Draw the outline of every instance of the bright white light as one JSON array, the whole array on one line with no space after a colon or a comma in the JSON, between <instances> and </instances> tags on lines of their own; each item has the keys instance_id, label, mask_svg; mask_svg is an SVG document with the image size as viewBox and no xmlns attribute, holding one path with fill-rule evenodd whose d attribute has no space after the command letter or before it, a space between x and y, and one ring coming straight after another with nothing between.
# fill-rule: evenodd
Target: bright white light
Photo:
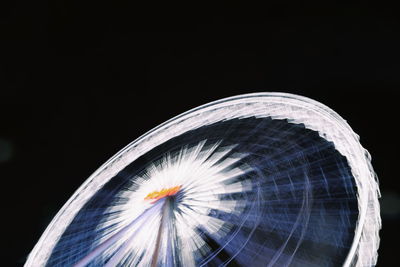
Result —
<instances>
[{"instance_id":1,"label":"bright white light","mask_svg":"<svg viewBox=\"0 0 400 267\"><path fill-rule=\"evenodd\" d=\"M234 200L222 200L220 196L252 190L250 184L235 180L236 176L243 175L247 170L243 167L231 167L244 156L224 157L231 151L231 147L219 147L220 142L205 147L206 140L194 146L181 148L178 153L165 155L158 161L148 166L141 176L132 179L134 187L138 189L133 191L128 188L120 193L118 198L125 199L124 204L112 206L104 216L104 222L98 226L98 230L103 236L97 241L99 247L110 238L125 229L124 233L106 250L102 257L111 258L112 263L122 261L132 266L143 265L150 265L155 251L160 224L164 223L163 243L159 252L165 266L168 253L173 253L168 249L167 242L178 243L181 248L179 257L185 267L194 265L193 255L209 249L203 239L192 229L203 228L208 232L221 238L229 228L230 223L213 217L208 216L211 209L221 210L227 213L240 212L244 204ZM164 214L163 223L160 219L163 214L160 203L166 199L153 203L145 198L151 192L159 191L176 186L181 186L180 190L173 200L174 209ZM119 214L111 219L106 214ZM143 213L149 214L143 219ZM121 252L115 254L116 250Z\"/></svg>"}]
</instances>

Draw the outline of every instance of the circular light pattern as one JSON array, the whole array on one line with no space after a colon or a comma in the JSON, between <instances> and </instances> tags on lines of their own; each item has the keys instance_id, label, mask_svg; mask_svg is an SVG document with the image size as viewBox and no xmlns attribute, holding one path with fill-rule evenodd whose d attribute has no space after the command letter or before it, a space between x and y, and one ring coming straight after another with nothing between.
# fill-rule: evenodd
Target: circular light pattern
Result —
<instances>
[{"instance_id":1,"label":"circular light pattern","mask_svg":"<svg viewBox=\"0 0 400 267\"><path fill-rule=\"evenodd\" d=\"M126 147L96 171L77 191L54 218L28 258L25 266L280 266L370 266L376 263L380 224L377 183L368 154L359 144L358 137L341 117L322 104L300 96L277 93L259 93L228 98L205 105L178 116L147 133Z\"/></svg>"}]
</instances>

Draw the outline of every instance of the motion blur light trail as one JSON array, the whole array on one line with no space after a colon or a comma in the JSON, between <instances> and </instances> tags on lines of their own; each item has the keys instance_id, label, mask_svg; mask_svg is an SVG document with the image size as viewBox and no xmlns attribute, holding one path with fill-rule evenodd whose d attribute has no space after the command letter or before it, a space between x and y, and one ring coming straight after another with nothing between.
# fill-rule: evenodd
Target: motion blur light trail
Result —
<instances>
[{"instance_id":1,"label":"motion blur light trail","mask_svg":"<svg viewBox=\"0 0 400 267\"><path fill-rule=\"evenodd\" d=\"M194 109L170 120L147 133L130 144L98 169L74 194L52 221L29 256L25 266L264 266L370 266L376 264L380 224L378 197L379 190L368 152L359 144L358 137L341 117L327 107L313 100L295 95L276 93L257 93L223 99Z\"/></svg>"}]
</instances>

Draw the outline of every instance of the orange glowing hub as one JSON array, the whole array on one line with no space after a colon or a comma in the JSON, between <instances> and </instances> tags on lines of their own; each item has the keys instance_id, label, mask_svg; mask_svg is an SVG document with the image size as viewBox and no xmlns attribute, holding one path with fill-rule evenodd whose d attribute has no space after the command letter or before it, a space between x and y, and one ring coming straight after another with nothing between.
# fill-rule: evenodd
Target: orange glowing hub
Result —
<instances>
[{"instance_id":1,"label":"orange glowing hub","mask_svg":"<svg viewBox=\"0 0 400 267\"><path fill-rule=\"evenodd\" d=\"M151 203L157 202L156 201L167 196L172 196L176 194L180 190L182 186L177 186L169 188L160 190L161 191L155 191L148 194L144 199L147 200L155 200Z\"/></svg>"}]
</instances>

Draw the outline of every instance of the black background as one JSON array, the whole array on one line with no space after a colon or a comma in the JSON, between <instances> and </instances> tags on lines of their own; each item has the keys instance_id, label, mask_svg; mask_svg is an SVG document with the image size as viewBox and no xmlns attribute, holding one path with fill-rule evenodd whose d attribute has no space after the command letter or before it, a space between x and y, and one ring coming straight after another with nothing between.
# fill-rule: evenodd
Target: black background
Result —
<instances>
[{"instance_id":1,"label":"black background","mask_svg":"<svg viewBox=\"0 0 400 267\"><path fill-rule=\"evenodd\" d=\"M0 100L0 164L3 234L2 242L5 246L5 266L21 265L54 215L91 173L120 149L147 131L168 119L196 106L224 97L250 92L271 91L289 92L307 96L328 105L344 117L360 136L362 145L370 151L375 169L380 179L383 226L378 266L395 266L398 250L400 211L398 156L399 143L397 130L400 75L400 25L394 8L364 4L336 5L330 2L320 6L271 5L267 6L236 6L232 3L225 6L161 6L153 2L148 7L97 2L87 6L67 1L27 2L4 2L0 10L1 21Z\"/></svg>"}]
</instances>

